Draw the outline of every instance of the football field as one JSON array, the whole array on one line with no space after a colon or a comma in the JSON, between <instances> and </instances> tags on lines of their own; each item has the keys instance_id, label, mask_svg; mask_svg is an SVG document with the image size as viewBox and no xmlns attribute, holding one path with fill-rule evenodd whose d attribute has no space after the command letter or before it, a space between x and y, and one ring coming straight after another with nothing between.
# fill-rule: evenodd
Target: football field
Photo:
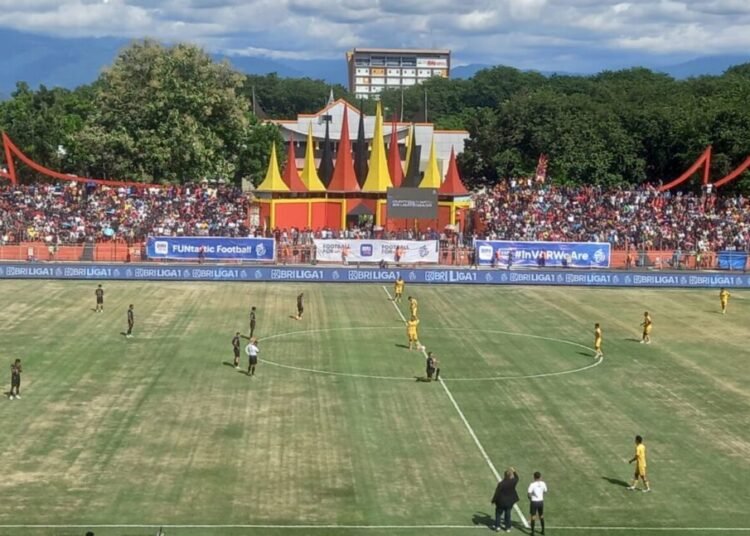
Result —
<instances>
[{"instance_id":1,"label":"football field","mask_svg":"<svg viewBox=\"0 0 750 536\"><path fill-rule=\"evenodd\" d=\"M406 294L419 298L420 341L439 357L442 382L424 382L425 356L407 349L404 319L409 306L391 302L392 285L229 283L105 283L105 312L93 312L95 284L82 282L2 281L0 285L0 345L8 393L12 359L23 359L21 400L1 400L0 420L4 478L0 479L0 535L121 535L153 535L161 525L167 535L460 535L487 532L495 509L489 504L500 472L513 465L521 474L519 511L512 513L516 529L528 533L526 488L534 471L541 471L550 491L544 502L548 535L722 534L750 532L750 293L733 291L727 316L720 315L717 290L645 290L407 285ZM236 330L247 334L249 306L257 306L260 361L254 378L233 366L231 340ZM627 491L636 433L645 437L652 493ZM605 359L593 360L593 323L603 325ZM640 344L640 322L647 309L654 320L651 346ZM126 308L135 304L134 338L125 338ZM295 321L295 297L305 291L305 318Z\"/></svg>"}]
</instances>

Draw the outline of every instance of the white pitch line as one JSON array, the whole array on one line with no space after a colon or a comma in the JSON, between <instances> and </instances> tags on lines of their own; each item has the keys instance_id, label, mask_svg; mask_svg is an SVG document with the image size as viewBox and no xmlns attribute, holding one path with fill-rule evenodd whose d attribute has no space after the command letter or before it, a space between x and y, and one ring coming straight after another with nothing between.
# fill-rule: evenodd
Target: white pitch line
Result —
<instances>
[{"instance_id":1,"label":"white pitch line","mask_svg":"<svg viewBox=\"0 0 750 536\"><path fill-rule=\"evenodd\" d=\"M574 369L562 371L524 375L494 376L446 378L449 382L462 381L495 381L533 379L561 376L585 371L600 365L603 361L603 357L599 357L591 364ZM288 365L265 359L259 358L260 362L273 366L303 372L343 377L350 377L367 379L403 381L413 381L414 377L402 377L382 376L340 372L294 366ZM283 337L290 335L316 333L334 331L351 331L397 329L401 328L390 326L364 326L362 327L342 327L324 328L286 332L271 335L258 339L260 342ZM587 350L591 349L579 343L562 339L529 334L510 332L499 330L474 330L463 328L423 328L423 330L458 331L477 331L545 340L579 347Z\"/></svg>"},{"instance_id":2,"label":"white pitch line","mask_svg":"<svg viewBox=\"0 0 750 536\"><path fill-rule=\"evenodd\" d=\"M502 480L500 475L474 431L452 394L443 380L439 378L439 382L448 396L453 405L479 450L484 459L498 482ZM407 321L397 304L392 300L389 292L384 285L383 289L403 322ZM525 528L530 528L529 523L516 503L514 506L514 510L521 520ZM422 344L422 352L426 359L427 355L425 347Z\"/></svg>"},{"instance_id":3,"label":"white pitch line","mask_svg":"<svg viewBox=\"0 0 750 536\"><path fill-rule=\"evenodd\" d=\"M318 525L302 524L281 525L277 524L92 524L88 525L82 524L0 524L0 529L156 529L160 528L169 529L275 529L283 530L290 529L312 530L317 529L372 530L469 529L478 529L487 530L486 524L471 525L432 525L428 524L418 525L368 525L322 524ZM548 529L564 531L639 531L662 532L750 532L750 527L646 527L624 526L561 526L547 525Z\"/></svg>"}]
</instances>

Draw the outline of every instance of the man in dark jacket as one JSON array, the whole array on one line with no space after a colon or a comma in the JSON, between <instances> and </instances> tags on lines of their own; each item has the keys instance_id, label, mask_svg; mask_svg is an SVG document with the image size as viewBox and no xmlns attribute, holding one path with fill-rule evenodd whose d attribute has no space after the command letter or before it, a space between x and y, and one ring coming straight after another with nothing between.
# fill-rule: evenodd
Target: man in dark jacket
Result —
<instances>
[{"instance_id":1,"label":"man in dark jacket","mask_svg":"<svg viewBox=\"0 0 750 536\"><path fill-rule=\"evenodd\" d=\"M504 520L505 532L510 532L511 528L511 511L515 503L519 502L519 497L517 493L516 488L519 478L516 470L512 467L505 471L503 479L498 484L492 499L491 503L495 505L495 530L500 533L501 529L500 520L502 514Z\"/></svg>"}]
</instances>

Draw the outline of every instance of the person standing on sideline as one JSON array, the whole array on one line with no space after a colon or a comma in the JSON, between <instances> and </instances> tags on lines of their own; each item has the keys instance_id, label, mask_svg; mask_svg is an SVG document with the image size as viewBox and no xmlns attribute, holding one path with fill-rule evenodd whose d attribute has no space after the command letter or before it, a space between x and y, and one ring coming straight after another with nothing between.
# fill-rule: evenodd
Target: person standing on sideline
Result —
<instances>
[{"instance_id":1,"label":"person standing on sideline","mask_svg":"<svg viewBox=\"0 0 750 536\"><path fill-rule=\"evenodd\" d=\"M652 330L652 325L653 323L649 313L646 311L644 314L644 321L640 324L643 328L642 337L641 343L649 344L651 343L650 334Z\"/></svg>"},{"instance_id":2,"label":"person standing on sideline","mask_svg":"<svg viewBox=\"0 0 750 536\"><path fill-rule=\"evenodd\" d=\"M233 355L234 357L233 362L235 369L239 370L240 350L240 336L241 336L240 332L236 332L235 336L232 339Z\"/></svg>"},{"instance_id":3,"label":"person standing on sideline","mask_svg":"<svg viewBox=\"0 0 750 536\"><path fill-rule=\"evenodd\" d=\"M257 364L259 349L257 345L257 339L254 338L250 340L250 343L246 346L245 350L249 360L247 375L251 377L254 376L255 370Z\"/></svg>"},{"instance_id":4,"label":"person standing on sideline","mask_svg":"<svg viewBox=\"0 0 750 536\"><path fill-rule=\"evenodd\" d=\"M530 511L531 535L535 534L535 521L538 517L541 527L541 534L545 535L544 506L544 495L548 490L546 484L542 479L541 473L537 471L533 474L534 480L529 486L527 491L530 502Z\"/></svg>"},{"instance_id":5,"label":"person standing on sideline","mask_svg":"<svg viewBox=\"0 0 750 536\"><path fill-rule=\"evenodd\" d=\"M297 297L297 313L296 318L297 320L301 320L304 312L304 306L303 301L304 297L304 293L300 293Z\"/></svg>"},{"instance_id":6,"label":"person standing on sideline","mask_svg":"<svg viewBox=\"0 0 750 536\"><path fill-rule=\"evenodd\" d=\"M730 295L730 294L725 288L721 288L719 296L720 298L720 302L721 306L722 314L726 314L726 312Z\"/></svg>"},{"instance_id":7,"label":"person standing on sideline","mask_svg":"<svg viewBox=\"0 0 750 536\"><path fill-rule=\"evenodd\" d=\"M251 308L249 321L250 331L249 336L251 339L254 335L254 333L256 326L256 308L257 307L253 306Z\"/></svg>"},{"instance_id":8,"label":"person standing on sideline","mask_svg":"<svg viewBox=\"0 0 750 536\"><path fill-rule=\"evenodd\" d=\"M647 492L651 491L649 482L647 477L646 470L647 465L646 458L646 448L642 436L638 435L635 438L636 449L634 457L628 461L631 463L636 462L636 466L632 483L628 490L637 490L636 485L639 479L643 482L644 488L642 491Z\"/></svg>"},{"instance_id":9,"label":"person standing on sideline","mask_svg":"<svg viewBox=\"0 0 750 536\"><path fill-rule=\"evenodd\" d=\"M20 359L16 359L11 365L11 388L9 394L9 399L12 400L15 398L20 400L20 390L21 376L22 368Z\"/></svg>"},{"instance_id":10,"label":"person standing on sideline","mask_svg":"<svg viewBox=\"0 0 750 536\"><path fill-rule=\"evenodd\" d=\"M127 339L132 337L132 332L134 325L134 308L133 304L130 304L127 313L127 319L128 327L126 335Z\"/></svg>"},{"instance_id":11,"label":"person standing on sideline","mask_svg":"<svg viewBox=\"0 0 750 536\"><path fill-rule=\"evenodd\" d=\"M95 312L103 312L104 293L101 283L95 291L96 303Z\"/></svg>"},{"instance_id":12,"label":"person standing on sideline","mask_svg":"<svg viewBox=\"0 0 750 536\"><path fill-rule=\"evenodd\" d=\"M503 524L506 533L511 531L511 511L514 505L519 499L516 488L519 478L515 469L512 467L505 471L503 479L498 484L492 499L491 503L495 505L495 530L498 532L502 531L500 521L502 516L504 520Z\"/></svg>"},{"instance_id":13,"label":"person standing on sideline","mask_svg":"<svg viewBox=\"0 0 750 536\"><path fill-rule=\"evenodd\" d=\"M595 323L595 330L594 334L595 338L594 343L595 355L595 359L603 358L602 345L602 331L599 323Z\"/></svg>"}]
</instances>

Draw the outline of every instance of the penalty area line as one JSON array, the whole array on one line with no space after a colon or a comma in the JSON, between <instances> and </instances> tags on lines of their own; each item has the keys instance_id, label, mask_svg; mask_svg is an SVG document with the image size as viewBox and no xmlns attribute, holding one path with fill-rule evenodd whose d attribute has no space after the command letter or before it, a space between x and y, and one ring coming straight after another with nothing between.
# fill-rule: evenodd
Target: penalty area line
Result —
<instances>
[{"instance_id":1,"label":"penalty area line","mask_svg":"<svg viewBox=\"0 0 750 536\"><path fill-rule=\"evenodd\" d=\"M491 471L498 482L502 480L502 478L477 436L446 384L442 379L438 380L458 414ZM404 323L406 323L406 319L401 310L393 300L387 288L383 285L383 289L391 303ZM521 520L525 528L529 528L530 526L526 518L516 503L514 506L514 510ZM425 347L422 344L422 352L426 359L427 355Z\"/></svg>"}]
</instances>

